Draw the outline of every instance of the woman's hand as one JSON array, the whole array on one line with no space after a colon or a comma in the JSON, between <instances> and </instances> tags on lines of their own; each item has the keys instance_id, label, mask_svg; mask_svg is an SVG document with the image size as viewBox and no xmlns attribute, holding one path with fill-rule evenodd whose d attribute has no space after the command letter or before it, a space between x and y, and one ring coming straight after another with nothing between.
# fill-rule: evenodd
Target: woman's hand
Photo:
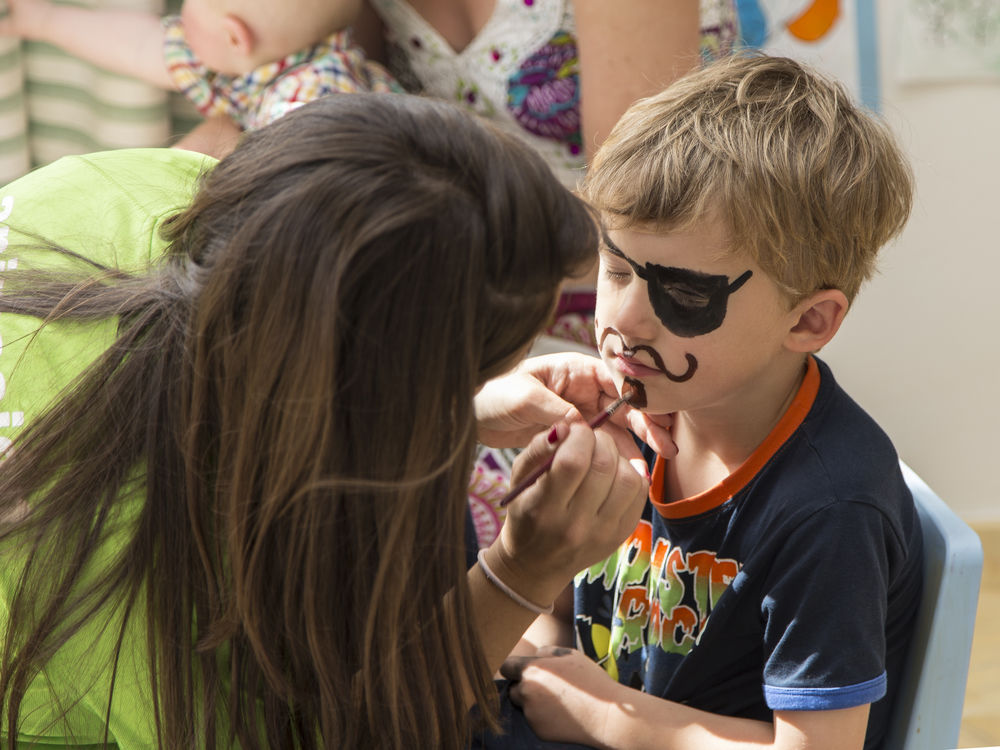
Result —
<instances>
[{"instance_id":1,"label":"woman's hand","mask_svg":"<svg viewBox=\"0 0 1000 750\"><path fill-rule=\"evenodd\" d=\"M636 528L648 495L648 476L634 440L619 427L627 452L623 454L616 439L605 428L595 431L582 421L562 422L536 436L515 461L511 479L515 485L550 458L551 466L509 504L506 521L493 545L483 552L485 565L473 566L468 575L477 609L477 623L490 669L497 669L531 621L532 605L524 606L523 599L541 609L550 606L579 571L607 557ZM639 471L630 464L630 459L640 461ZM496 586L487 579L486 569L490 578L503 583Z\"/></svg>"},{"instance_id":2,"label":"woman's hand","mask_svg":"<svg viewBox=\"0 0 1000 750\"><path fill-rule=\"evenodd\" d=\"M599 358L575 353L565 353L527 358L508 374L487 382L475 398L479 440L484 444L499 448L522 447L535 435L560 420L583 420L588 413L595 413L618 396L613 382Z\"/></svg>"},{"instance_id":3,"label":"woman's hand","mask_svg":"<svg viewBox=\"0 0 1000 750\"><path fill-rule=\"evenodd\" d=\"M497 539L487 552L489 565L507 585L529 600L544 607L551 603L577 572L605 558L635 529L647 496L648 486L644 464L638 469L629 463L639 455L633 440L628 453L622 454L614 437L603 430L594 431L582 422L560 422L547 433L538 435L514 463L511 480L516 484L547 459L553 456L551 467L509 505L506 520Z\"/></svg>"},{"instance_id":4,"label":"woman's hand","mask_svg":"<svg viewBox=\"0 0 1000 750\"><path fill-rule=\"evenodd\" d=\"M487 382L475 398L479 440L486 445L499 448L522 447L534 436L559 421L585 421L595 416L619 397L614 381L600 358L576 353L563 353L527 358L509 374ZM671 415L650 416L628 406L618 410L610 421L611 425L630 429L660 455L671 457L677 453L669 433ZM622 451L629 451L628 443L633 439L624 430L612 431Z\"/></svg>"},{"instance_id":5,"label":"woman's hand","mask_svg":"<svg viewBox=\"0 0 1000 750\"><path fill-rule=\"evenodd\" d=\"M504 661L500 674L512 682L509 693L511 701L523 708L525 716L538 736L543 740L575 743L604 748L609 707L627 701L627 693L630 689L613 680L603 669L578 650L562 647L546 646L538 649L536 656L513 656Z\"/></svg>"}]
</instances>

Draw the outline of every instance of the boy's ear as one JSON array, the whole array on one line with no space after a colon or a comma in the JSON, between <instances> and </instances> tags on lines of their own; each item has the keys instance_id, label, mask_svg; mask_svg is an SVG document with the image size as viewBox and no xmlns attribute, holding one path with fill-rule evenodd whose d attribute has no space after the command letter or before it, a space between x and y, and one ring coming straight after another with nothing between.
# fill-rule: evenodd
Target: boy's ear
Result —
<instances>
[{"instance_id":1,"label":"boy's ear","mask_svg":"<svg viewBox=\"0 0 1000 750\"><path fill-rule=\"evenodd\" d=\"M792 308L796 319L786 338L785 345L789 350L805 353L817 352L830 341L840 328L849 307L849 303L844 293L839 289L818 290Z\"/></svg>"},{"instance_id":2,"label":"boy's ear","mask_svg":"<svg viewBox=\"0 0 1000 750\"><path fill-rule=\"evenodd\" d=\"M238 16L228 13L223 19L223 26L230 51L235 52L244 57L250 57L256 46L256 39L252 30L246 22Z\"/></svg>"}]
</instances>

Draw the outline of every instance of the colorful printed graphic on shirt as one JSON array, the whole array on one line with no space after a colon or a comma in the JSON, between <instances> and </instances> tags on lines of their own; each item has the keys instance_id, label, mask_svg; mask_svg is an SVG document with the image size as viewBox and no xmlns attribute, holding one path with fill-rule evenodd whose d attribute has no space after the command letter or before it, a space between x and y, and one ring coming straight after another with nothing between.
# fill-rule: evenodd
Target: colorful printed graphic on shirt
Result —
<instances>
[{"instance_id":1,"label":"colorful printed graphic on shirt","mask_svg":"<svg viewBox=\"0 0 1000 750\"><path fill-rule=\"evenodd\" d=\"M737 560L718 558L715 552L702 550L685 553L665 539L657 538L654 546L650 522L643 520L633 533L613 555L579 574L576 580L577 585L601 582L608 591L614 587L611 597L611 610L608 614L609 629L585 617L577 617L577 636L585 651L617 679L619 670L616 662L646 648L657 647L667 652L685 655L691 651L704 631L713 608L741 569Z\"/></svg>"},{"instance_id":2,"label":"colorful printed graphic on shirt","mask_svg":"<svg viewBox=\"0 0 1000 750\"><path fill-rule=\"evenodd\" d=\"M582 138L580 129L578 56L574 37L561 30L544 46L528 57L508 82L508 108L524 129L538 136L564 142L574 155L582 152Z\"/></svg>"}]
</instances>

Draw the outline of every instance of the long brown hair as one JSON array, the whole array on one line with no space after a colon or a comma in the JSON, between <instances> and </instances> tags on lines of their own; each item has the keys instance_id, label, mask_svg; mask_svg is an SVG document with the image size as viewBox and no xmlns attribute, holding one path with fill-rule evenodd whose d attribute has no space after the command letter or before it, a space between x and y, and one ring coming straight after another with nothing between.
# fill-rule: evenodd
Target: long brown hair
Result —
<instances>
[{"instance_id":1,"label":"long brown hair","mask_svg":"<svg viewBox=\"0 0 1000 750\"><path fill-rule=\"evenodd\" d=\"M246 138L207 176L191 206L167 224L167 259L144 277L99 273L86 283L7 273L0 310L51 319L119 319L118 339L57 404L21 434L0 473L0 541L20 544L27 568L12 603L0 670L3 728L13 749L24 691L47 659L88 620L114 611L120 650L129 618L145 618L156 726L161 748L236 742L242 747L459 748L466 740L467 689L486 708L496 700L471 618L462 547L465 498L475 440L472 400L477 385L507 367L547 321L561 279L592 259L597 237L590 210L567 192L530 150L448 105L412 97L358 94L313 102ZM116 522L119 499L140 492L142 509L118 555L84 586L82 574ZM455 607L440 606L450 591Z\"/></svg>"}]
</instances>

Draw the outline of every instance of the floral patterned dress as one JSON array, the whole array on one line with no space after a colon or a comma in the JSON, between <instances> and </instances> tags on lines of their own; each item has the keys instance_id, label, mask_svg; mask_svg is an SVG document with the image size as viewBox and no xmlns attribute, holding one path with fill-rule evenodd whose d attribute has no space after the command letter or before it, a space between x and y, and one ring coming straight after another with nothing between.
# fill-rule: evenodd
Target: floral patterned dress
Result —
<instances>
[{"instance_id":1,"label":"floral patterned dress","mask_svg":"<svg viewBox=\"0 0 1000 750\"><path fill-rule=\"evenodd\" d=\"M579 73L572 0L497 0L493 15L466 48L458 53L404 0L369 0L385 24L388 47L388 67L407 90L455 101L517 134L536 147L567 187L575 187L585 168L580 122ZM701 0L702 33L701 52L706 61L730 52L738 36L737 14L732 0Z\"/></svg>"}]
</instances>

